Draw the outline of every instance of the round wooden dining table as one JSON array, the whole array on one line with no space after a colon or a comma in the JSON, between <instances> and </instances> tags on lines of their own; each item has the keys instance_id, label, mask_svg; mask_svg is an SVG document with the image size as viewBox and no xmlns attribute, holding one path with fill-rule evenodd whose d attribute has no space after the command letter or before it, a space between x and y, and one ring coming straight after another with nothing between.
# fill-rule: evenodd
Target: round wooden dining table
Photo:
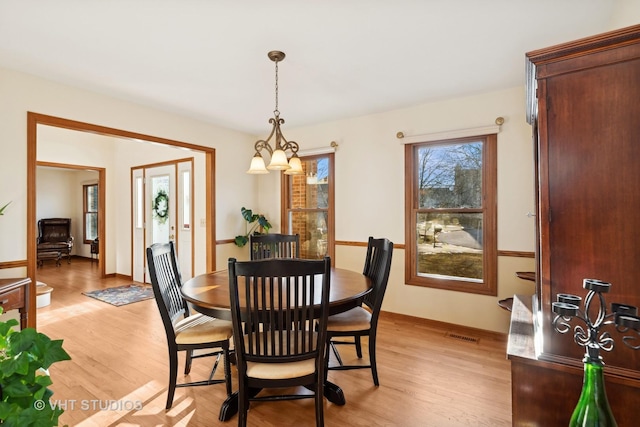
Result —
<instances>
[{"instance_id":1,"label":"round wooden dining table","mask_svg":"<svg viewBox=\"0 0 640 427\"><path fill-rule=\"evenodd\" d=\"M185 282L181 289L182 295L192 306L196 311L209 316L227 320L231 320L228 269L200 275ZM371 291L372 283L370 279L361 273L345 269L331 267L330 285L330 306L329 311L330 315L344 312L362 304L363 297ZM344 405L346 401L342 389L331 381L326 381L324 387L324 396L331 402L338 405ZM225 422L238 412L238 392L235 392L225 400L221 408L219 419Z\"/></svg>"}]
</instances>

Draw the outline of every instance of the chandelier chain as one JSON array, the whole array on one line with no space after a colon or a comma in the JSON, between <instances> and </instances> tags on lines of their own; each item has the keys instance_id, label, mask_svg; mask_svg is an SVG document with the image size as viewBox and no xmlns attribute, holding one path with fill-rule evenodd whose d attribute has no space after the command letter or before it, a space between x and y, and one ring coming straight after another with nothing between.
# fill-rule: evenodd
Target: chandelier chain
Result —
<instances>
[{"instance_id":1,"label":"chandelier chain","mask_svg":"<svg viewBox=\"0 0 640 427\"><path fill-rule=\"evenodd\" d=\"M280 62L276 60L275 63L275 108L274 113L277 118L279 116L278 103L278 62Z\"/></svg>"}]
</instances>

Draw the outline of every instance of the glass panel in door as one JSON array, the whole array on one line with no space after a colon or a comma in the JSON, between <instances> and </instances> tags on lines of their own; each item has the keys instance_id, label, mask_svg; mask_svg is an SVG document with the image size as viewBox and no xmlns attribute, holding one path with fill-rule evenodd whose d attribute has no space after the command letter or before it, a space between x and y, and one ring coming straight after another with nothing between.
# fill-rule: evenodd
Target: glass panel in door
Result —
<instances>
[{"instance_id":1,"label":"glass panel in door","mask_svg":"<svg viewBox=\"0 0 640 427\"><path fill-rule=\"evenodd\" d=\"M170 218L173 214L170 204L169 196L170 188L170 179L168 174L150 176L151 198L151 234L152 238L150 243L167 243L175 237L172 234L172 228Z\"/></svg>"}]
</instances>

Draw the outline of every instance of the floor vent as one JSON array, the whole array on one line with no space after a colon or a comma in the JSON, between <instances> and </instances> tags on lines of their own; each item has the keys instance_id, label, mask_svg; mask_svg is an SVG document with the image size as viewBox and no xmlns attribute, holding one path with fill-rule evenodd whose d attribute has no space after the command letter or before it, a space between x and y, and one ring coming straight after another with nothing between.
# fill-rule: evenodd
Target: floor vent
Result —
<instances>
[{"instance_id":1,"label":"floor vent","mask_svg":"<svg viewBox=\"0 0 640 427\"><path fill-rule=\"evenodd\" d=\"M479 338L462 335L453 333L447 332L445 336L462 341L472 343L479 343Z\"/></svg>"}]
</instances>

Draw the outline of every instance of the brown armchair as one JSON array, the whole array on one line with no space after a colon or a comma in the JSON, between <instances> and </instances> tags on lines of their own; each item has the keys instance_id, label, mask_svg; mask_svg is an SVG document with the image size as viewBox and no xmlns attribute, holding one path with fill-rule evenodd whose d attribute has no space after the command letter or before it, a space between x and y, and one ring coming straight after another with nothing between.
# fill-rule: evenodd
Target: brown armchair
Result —
<instances>
[{"instance_id":1,"label":"brown armchair","mask_svg":"<svg viewBox=\"0 0 640 427\"><path fill-rule=\"evenodd\" d=\"M37 245L38 259L41 259L42 254L56 252L58 252L62 255L66 255L68 264L70 261L70 255L74 242L74 238L71 234L71 218L47 218L38 220L38 229L39 235L37 239Z\"/></svg>"}]
</instances>

